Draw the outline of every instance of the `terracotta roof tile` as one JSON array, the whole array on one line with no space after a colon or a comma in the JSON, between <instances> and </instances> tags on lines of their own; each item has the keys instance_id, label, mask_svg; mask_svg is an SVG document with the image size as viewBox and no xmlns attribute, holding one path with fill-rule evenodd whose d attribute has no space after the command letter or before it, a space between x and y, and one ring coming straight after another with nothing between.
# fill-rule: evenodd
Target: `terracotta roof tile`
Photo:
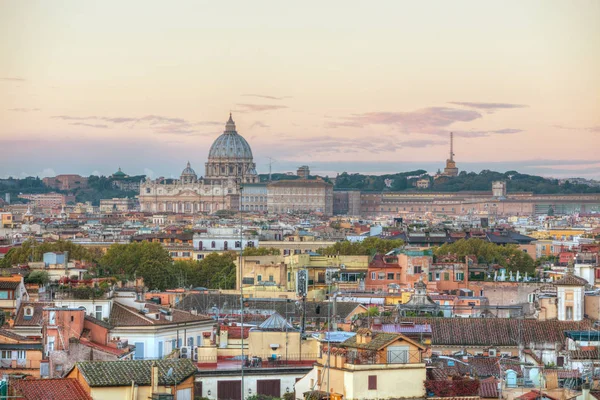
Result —
<instances>
[{"instance_id":1,"label":"terracotta roof tile","mask_svg":"<svg viewBox=\"0 0 600 400\"><path fill-rule=\"evenodd\" d=\"M188 312L176 309L172 310L172 321L167 319L165 314L160 312L162 308L158 306L146 303L145 307L149 312L145 314L141 313L137 308L130 307L114 302L111 311L109 322L113 327L132 326L142 326L165 325L181 323L207 321L213 321L212 318L201 315L194 315ZM149 316L156 313L160 314L158 319Z\"/></svg>"},{"instance_id":2,"label":"terracotta roof tile","mask_svg":"<svg viewBox=\"0 0 600 400\"><path fill-rule=\"evenodd\" d=\"M14 281L0 280L0 289L7 290L14 290L18 288L21 282L19 281Z\"/></svg>"},{"instance_id":3,"label":"terracotta roof tile","mask_svg":"<svg viewBox=\"0 0 600 400\"><path fill-rule=\"evenodd\" d=\"M56 305L51 302L22 302L19 310L15 319L15 326L41 326L43 317L43 309L47 307L53 307ZM32 306L34 309L33 315L31 319L24 319L24 308L27 306Z\"/></svg>"},{"instance_id":4,"label":"terracotta roof tile","mask_svg":"<svg viewBox=\"0 0 600 400\"><path fill-rule=\"evenodd\" d=\"M499 398L498 385L498 381L494 378L488 378L490 379L481 380L479 388L479 396L482 398L495 398L495 399Z\"/></svg>"},{"instance_id":5,"label":"terracotta roof tile","mask_svg":"<svg viewBox=\"0 0 600 400\"><path fill-rule=\"evenodd\" d=\"M361 349L368 350L378 350L385 346L385 345L403 337L402 335L398 334L389 333L373 332L370 340L368 343L364 343L358 344L356 339L361 335L360 333L350 338L339 344L340 347L348 347Z\"/></svg>"},{"instance_id":6,"label":"terracotta roof tile","mask_svg":"<svg viewBox=\"0 0 600 400\"><path fill-rule=\"evenodd\" d=\"M75 366L81 373L90 387L113 386L130 386L132 381L141 386L148 386L151 382L151 368L154 362L158 365L159 385L173 384L173 380L178 384L190 376L197 372L197 368L191 360L187 359L170 359L168 360L159 360L101 361L79 362ZM167 379L167 372L173 367L173 377Z\"/></svg>"},{"instance_id":7,"label":"terracotta roof tile","mask_svg":"<svg viewBox=\"0 0 600 400\"><path fill-rule=\"evenodd\" d=\"M85 390L82 386L76 379L68 378L63 378L59 379L32 379L12 380L11 384L16 391L18 395L22 396L27 400L92 400L92 398Z\"/></svg>"},{"instance_id":8,"label":"terracotta roof tile","mask_svg":"<svg viewBox=\"0 0 600 400\"><path fill-rule=\"evenodd\" d=\"M0 329L0 335L14 340L22 341L26 341L31 340L26 337L22 336L11 331L7 329Z\"/></svg>"},{"instance_id":9,"label":"terracotta roof tile","mask_svg":"<svg viewBox=\"0 0 600 400\"><path fill-rule=\"evenodd\" d=\"M554 285L573 286L584 286L588 284L587 280L581 278L569 273L567 273L564 277L554 283L556 284Z\"/></svg>"},{"instance_id":10,"label":"terracotta roof tile","mask_svg":"<svg viewBox=\"0 0 600 400\"><path fill-rule=\"evenodd\" d=\"M552 400L558 400L558 399L547 394L539 390L532 390L516 398L516 400L535 400L539 398L546 398Z\"/></svg>"},{"instance_id":11,"label":"terracotta roof tile","mask_svg":"<svg viewBox=\"0 0 600 400\"><path fill-rule=\"evenodd\" d=\"M411 317L399 318L398 322L408 321L421 324L426 323L431 325L432 333L432 345L462 346L467 345L500 346L515 346L515 338L520 338L521 343L564 343L564 332L571 330L586 330L591 328L590 320L576 321L559 321L555 320L541 321L530 319L521 320L504 318L441 318Z\"/></svg>"}]
</instances>

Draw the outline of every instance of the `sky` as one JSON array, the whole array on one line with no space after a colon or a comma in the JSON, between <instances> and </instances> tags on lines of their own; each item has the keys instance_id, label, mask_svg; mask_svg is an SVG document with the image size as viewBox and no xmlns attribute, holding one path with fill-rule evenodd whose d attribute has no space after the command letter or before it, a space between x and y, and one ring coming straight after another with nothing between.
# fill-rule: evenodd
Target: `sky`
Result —
<instances>
[{"instance_id":1,"label":"sky","mask_svg":"<svg viewBox=\"0 0 600 400\"><path fill-rule=\"evenodd\" d=\"M201 176L211 143L221 134L231 111L239 132L250 142L258 172L295 170L298 165L309 165L312 171L332 175L343 172L389 173L423 168L431 172L443 167L449 152L449 132L455 132L454 157L460 170L515 170L547 176L600 178L600 0L420 1L226 1L16 1L0 0L0 177L51 176L64 173L111 174L121 167L128 175L178 176L188 160Z\"/></svg>"}]
</instances>

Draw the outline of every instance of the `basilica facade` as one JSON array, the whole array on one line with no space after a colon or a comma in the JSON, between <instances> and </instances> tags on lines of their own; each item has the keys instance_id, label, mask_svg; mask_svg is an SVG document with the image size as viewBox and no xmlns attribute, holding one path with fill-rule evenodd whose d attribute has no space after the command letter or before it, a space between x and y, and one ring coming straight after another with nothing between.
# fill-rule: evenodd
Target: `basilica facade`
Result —
<instances>
[{"instance_id":1,"label":"basilica facade","mask_svg":"<svg viewBox=\"0 0 600 400\"><path fill-rule=\"evenodd\" d=\"M140 185L140 192L139 199L141 211L150 212L160 212L192 214L201 212L212 213L221 210L234 210L239 209L240 188L241 184L259 183L259 179L250 146L244 138L237 133L235 124L230 113L224 132L213 143L210 149L208 159L205 165L205 177L199 177L188 162L179 179L169 183L164 180L147 180Z\"/></svg>"}]
</instances>

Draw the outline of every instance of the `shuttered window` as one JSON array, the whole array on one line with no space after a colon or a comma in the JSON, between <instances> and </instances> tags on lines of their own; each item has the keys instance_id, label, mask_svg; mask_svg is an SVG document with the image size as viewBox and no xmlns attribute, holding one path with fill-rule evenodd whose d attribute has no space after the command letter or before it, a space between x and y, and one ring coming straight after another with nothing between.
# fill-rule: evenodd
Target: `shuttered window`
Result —
<instances>
[{"instance_id":1,"label":"shuttered window","mask_svg":"<svg viewBox=\"0 0 600 400\"><path fill-rule=\"evenodd\" d=\"M368 376L368 390L377 390L377 376L375 375L370 375L372 376Z\"/></svg>"}]
</instances>

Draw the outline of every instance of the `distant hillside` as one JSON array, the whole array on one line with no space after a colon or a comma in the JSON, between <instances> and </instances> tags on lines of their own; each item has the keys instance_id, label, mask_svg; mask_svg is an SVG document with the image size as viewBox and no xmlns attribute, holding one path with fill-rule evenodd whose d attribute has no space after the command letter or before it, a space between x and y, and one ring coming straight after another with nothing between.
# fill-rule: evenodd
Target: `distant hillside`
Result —
<instances>
[{"instance_id":1,"label":"distant hillside","mask_svg":"<svg viewBox=\"0 0 600 400\"><path fill-rule=\"evenodd\" d=\"M507 192L532 192L536 194L564 194L587 193L600 193L600 188L571 182L531 175L521 174L516 171L510 171L503 173L488 170L484 170L479 173L461 171L457 177L451 178L446 178L436 181L431 177L425 174L425 171L420 170L390 175L366 175L341 173L336 180L335 189L347 189L404 191L404 190L417 191L413 184L421 173L421 178L428 178L432 185L427 189L418 189L419 191L432 192L487 191L491 191L492 181L507 181ZM386 183L386 179L391 179L391 185L389 180Z\"/></svg>"},{"instance_id":2,"label":"distant hillside","mask_svg":"<svg viewBox=\"0 0 600 400\"><path fill-rule=\"evenodd\" d=\"M133 197L139 194L139 190L121 190L113 184L116 179L112 177L98 176L90 176L88 179L88 187L84 189L78 189L67 191L57 190L46 186L40 178L36 177L29 177L22 179L12 178L4 179L0 179L0 195L3 197L5 193L11 193L11 202L24 202L24 200L16 198L20 194L33 194L55 192L75 195L78 202L90 201L95 205L99 205L99 200L117 197ZM124 182L139 182L146 177L142 175L118 179Z\"/></svg>"}]
</instances>

